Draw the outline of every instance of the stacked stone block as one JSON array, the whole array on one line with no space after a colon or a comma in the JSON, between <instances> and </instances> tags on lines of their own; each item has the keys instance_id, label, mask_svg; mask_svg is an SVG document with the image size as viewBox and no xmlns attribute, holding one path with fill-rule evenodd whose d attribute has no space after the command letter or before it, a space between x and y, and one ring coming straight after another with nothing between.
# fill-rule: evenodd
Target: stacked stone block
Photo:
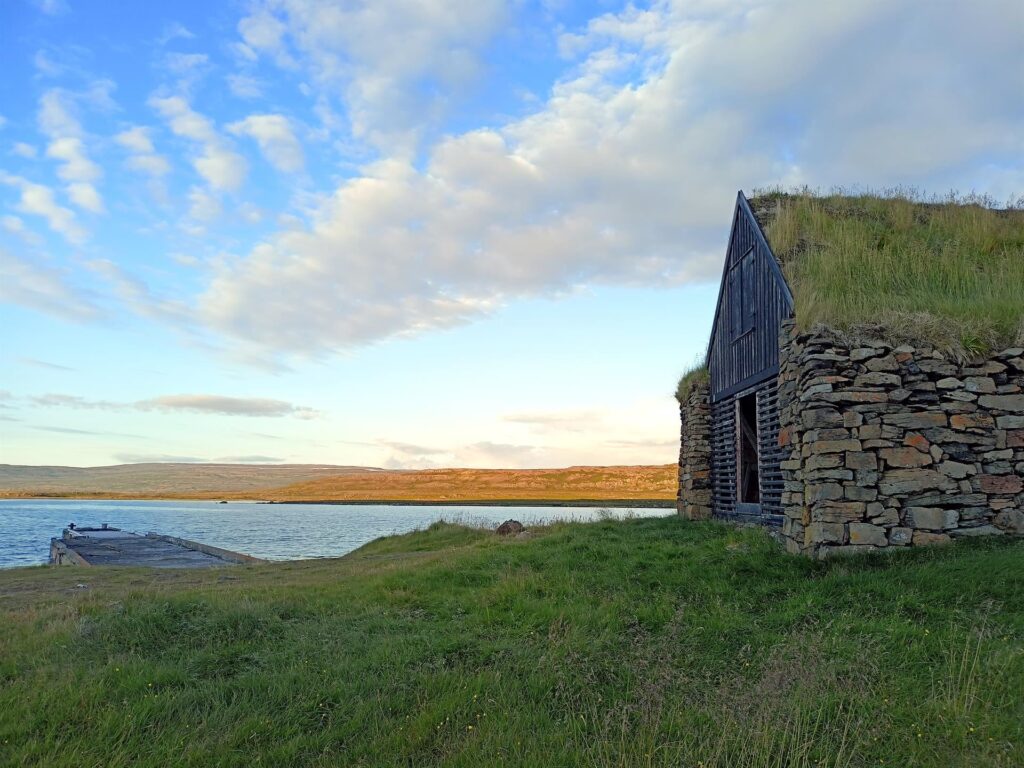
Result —
<instances>
[{"instance_id":1,"label":"stacked stone block","mask_svg":"<svg viewBox=\"0 0 1024 768\"><path fill-rule=\"evenodd\" d=\"M684 519L697 520L709 519L712 514L710 468L711 456L710 433L710 406L709 387L706 379L694 382L685 401L680 404L681 426L681 444L679 464L679 487L677 503L678 512Z\"/></svg>"},{"instance_id":2,"label":"stacked stone block","mask_svg":"<svg viewBox=\"0 0 1024 768\"><path fill-rule=\"evenodd\" d=\"M823 557L838 553L947 542L961 536L1024 534L1024 348L1011 348L982 361L959 364L931 347L893 346L881 340L850 343L827 331L795 334L791 320L783 326L780 339L780 445L790 450L782 465L784 484L784 535L788 551Z\"/></svg>"}]
</instances>

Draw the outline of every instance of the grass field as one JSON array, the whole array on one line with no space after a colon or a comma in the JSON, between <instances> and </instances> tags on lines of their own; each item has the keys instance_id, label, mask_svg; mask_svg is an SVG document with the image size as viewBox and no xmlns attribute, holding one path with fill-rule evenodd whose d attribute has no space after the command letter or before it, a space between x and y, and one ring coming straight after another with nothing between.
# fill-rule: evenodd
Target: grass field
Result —
<instances>
[{"instance_id":1,"label":"grass field","mask_svg":"<svg viewBox=\"0 0 1024 768\"><path fill-rule=\"evenodd\" d=\"M191 573L77 568L0 570L0 764L54 766L673 766L1020 766L1024 757L1024 543L989 540L825 563L787 556L761 531L666 518L554 525L515 539L444 523L410 535L378 540L341 560L287 563Z\"/></svg>"},{"instance_id":2,"label":"grass field","mask_svg":"<svg viewBox=\"0 0 1024 768\"><path fill-rule=\"evenodd\" d=\"M283 501L413 501L436 502L479 501L591 501L674 500L676 495L676 465L644 466L577 467L531 470L479 469L450 469L407 471L360 470L356 468L337 467L335 472L324 466L162 465L151 464L104 468L44 468L76 471L51 479L34 467L6 467L7 475L0 471L0 497L39 496L85 498L249 499Z\"/></svg>"},{"instance_id":3,"label":"grass field","mask_svg":"<svg viewBox=\"0 0 1024 768\"><path fill-rule=\"evenodd\" d=\"M890 194L833 195L760 193L751 201L775 254L779 258L795 298L797 322L806 329L820 323L844 331L881 328L883 337L898 341L928 341L964 358L999 350L1024 341L1024 208L997 210L991 201L952 196L940 201L924 201L898 189Z\"/></svg>"}]
</instances>

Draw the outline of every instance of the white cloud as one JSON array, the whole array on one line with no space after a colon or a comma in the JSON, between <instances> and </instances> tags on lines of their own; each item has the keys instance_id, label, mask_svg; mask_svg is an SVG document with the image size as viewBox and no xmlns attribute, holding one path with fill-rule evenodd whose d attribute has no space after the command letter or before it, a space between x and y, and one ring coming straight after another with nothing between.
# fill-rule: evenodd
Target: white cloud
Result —
<instances>
[{"instance_id":1,"label":"white cloud","mask_svg":"<svg viewBox=\"0 0 1024 768\"><path fill-rule=\"evenodd\" d=\"M176 75L185 76L193 74L207 66L209 62L209 56L205 54L175 52L166 54L164 58L165 64L170 71Z\"/></svg>"},{"instance_id":2,"label":"white cloud","mask_svg":"<svg viewBox=\"0 0 1024 768\"><path fill-rule=\"evenodd\" d=\"M239 188L245 179L247 172L247 164L243 158L226 147L221 145L207 145L200 156L195 159L194 165L198 173L216 190L235 190Z\"/></svg>"},{"instance_id":3,"label":"white cloud","mask_svg":"<svg viewBox=\"0 0 1024 768\"><path fill-rule=\"evenodd\" d=\"M0 217L0 226L5 231L18 237L30 245L38 245L41 241L39 237L25 225L24 221L19 217L8 214Z\"/></svg>"},{"instance_id":4,"label":"white cloud","mask_svg":"<svg viewBox=\"0 0 1024 768\"><path fill-rule=\"evenodd\" d=\"M21 257L0 248L0 271L5 276L0 282L0 300L53 314L75 321L93 320L101 315L101 310L92 300L73 284L71 276L67 270L56 266Z\"/></svg>"},{"instance_id":5,"label":"white cloud","mask_svg":"<svg viewBox=\"0 0 1024 768\"><path fill-rule=\"evenodd\" d=\"M247 99L255 99L263 96L263 86L261 82L252 76L240 74L230 74L226 78L229 88L234 95L240 98Z\"/></svg>"},{"instance_id":6,"label":"white cloud","mask_svg":"<svg viewBox=\"0 0 1024 768\"><path fill-rule=\"evenodd\" d=\"M295 67L295 63L287 50L284 39L288 27L268 10L258 10L251 15L244 18L239 22L238 29L246 45L250 51L258 51L271 54L279 66L289 68Z\"/></svg>"},{"instance_id":7,"label":"white cloud","mask_svg":"<svg viewBox=\"0 0 1024 768\"><path fill-rule=\"evenodd\" d=\"M148 128L140 126L135 126L116 135L115 140L131 153L127 163L129 168L156 178L166 175L170 170L170 165L166 158L157 153L150 137Z\"/></svg>"},{"instance_id":8,"label":"white cloud","mask_svg":"<svg viewBox=\"0 0 1024 768\"><path fill-rule=\"evenodd\" d=\"M120 144L127 149L136 154L155 154L155 149L147 128L139 126L135 126L118 134L114 139Z\"/></svg>"},{"instance_id":9,"label":"white cloud","mask_svg":"<svg viewBox=\"0 0 1024 768\"><path fill-rule=\"evenodd\" d=\"M23 233L27 232L23 221L18 217L11 215L5 215L0 218L0 224L6 232L20 235Z\"/></svg>"},{"instance_id":10,"label":"white cloud","mask_svg":"<svg viewBox=\"0 0 1024 768\"><path fill-rule=\"evenodd\" d=\"M86 234L79 224L73 211L58 204L52 189L44 185L33 183L23 178L0 173L0 182L16 188L20 191L20 198L16 206L19 211L44 218L51 230L60 234L73 244L80 244L85 240Z\"/></svg>"},{"instance_id":11,"label":"white cloud","mask_svg":"<svg viewBox=\"0 0 1024 768\"><path fill-rule=\"evenodd\" d=\"M35 159L37 155L37 150L33 145L23 142L16 142L13 146L11 151L14 154L25 159Z\"/></svg>"},{"instance_id":12,"label":"white cloud","mask_svg":"<svg viewBox=\"0 0 1024 768\"><path fill-rule=\"evenodd\" d=\"M62 165L58 168L58 176L65 181L95 181L101 174L99 167L88 158L82 140L76 137L55 138L48 146L46 153L48 157L62 161Z\"/></svg>"},{"instance_id":13,"label":"white cloud","mask_svg":"<svg viewBox=\"0 0 1024 768\"><path fill-rule=\"evenodd\" d=\"M33 4L43 13L50 16L58 16L66 14L70 11L68 4L65 0L33 0Z\"/></svg>"},{"instance_id":14,"label":"white cloud","mask_svg":"<svg viewBox=\"0 0 1024 768\"><path fill-rule=\"evenodd\" d=\"M222 205L219 198L200 187L193 187L188 194L188 198L190 205L189 216L199 222L209 222L219 218L222 212Z\"/></svg>"},{"instance_id":15,"label":"white cloud","mask_svg":"<svg viewBox=\"0 0 1024 768\"><path fill-rule=\"evenodd\" d=\"M150 104L160 115L166 119L174 133L198 143L214 143L218 141L219 137L211 121L207 118L195 112L181 96L172 96L162 98L156 97L150 98Z\"/></svg>"},{"instance_id":16,"label":"white cloud","mask_svg":"<svg viewBox=\"0 0 1024 768\"><path fill-rule=\"evenodd\" d=\"M261 151L270 163L281 172L290 173L301 171L305 163L303 149L293 132L289 121L285 116L276 114L253 114L240 121L227 126L228 130L237 135L248 135L257 141Z\"/></svg>"},{"instance_id":17,"label":"white cloud","mask_svg":"<svg viewBox=\"0 0 1024 768\"><path fill-rule=\"evenodd\" d=\"M162 396L134 403L135 407L144 410L187 411L203 413L257 417L279 417L288 416L303 419L317 418L321 415L312 408L297 406L287 401L265 398L243 398L204 394L183 394Z\"/></svg>"},{"instance_id":18,"label":"white cloud","mask_svg":"<svg viewBox=\"0 0 1024 768\"><path fill-rule=\"evenodd\" d=\"M90 399L79 396L60 393L48 393L43 395L26 397L27 401L34 405L44 407L65 407L90 410L129 410L182 412L270 418L291 417L305 420L319 418L321 413L311 408L272 398L238 397L208 394L186 394L164 395L133 402L120 402Z\"/></svg>"},{"instance_id":19,"label":"white cloud","mask_svg":"<svg viewBox=\"0 0 1024 768\"><path fill-rule=\"evenodd\" d=\"M171 168L167 159L160 155L152 154L136 155L129 158L127 164L130 169L158 178L163 176L170 172Z\"/></svg>"},{"instance_id":20,"label":"white cloud","mask_svg":"<svg viewBox=\"0 0 1024 768\"><path fill-rule=\"evenodd\" d=\"M68 196L72 203L82 209L95 213L103 213L105 209L103 201L95 187L91 184L83 182L72 182L67 185L66 190Z\"/></svg>"},{"instance_id":21,"label":"white cloud","mask_svg":"<svg viewBox=\"0 0 1024 768\"><path fill-rule=\"evenodd\" d=\"M38 121L40 130L48 136L52 136L65 134L75 136L80 135L82 131L78 120L74 113L74 108L65 92L60 89L50 89L41 96L39 104Z\"/></svg>"},{"instance_id":22,"label":"white cloud","mask_svg":"<svg viewBox=\"0 0 1024 768\"><path fill-rule=\"evenodd\" d=\"M33 64L38 74L43 77L55 78L63 74L67 70L63 65L53 60L48 52L43 50L38 50L33 58Z\"/></svg>"},{"instance_id":23,"label":"white cloud","mask_svg":"<svg viewBox=\"0 0 1024 768\"><path fill-rule=\"evenodd\" d=\"M548 467L558 464L550 460L551 451L537 446L502 443L490 441L482 441L462 448L458 453L462 464L510 468Z\"/></svg>"},{"instance_id":24,"label":"white cloud","mask_svg":"<svg viewBox=\"0 0 1024 768\"><path fill-rule=\"evenodd\" d=\"M219 457L213 460L216 462L225 463L256 464L272 464L281 463L286 460L282 458L256 454L258 455L239 455Z\"/></svg>"},{"instance_id":25,"label":"white cloud","mask_svg":"<svg viewBox=\"0 0 1024 768\"><path fill-rule=\"evenodd\" d=\"M242 464L273 464L282 463L285 459L269 456L255 455L228 456L211 459L185 455L161 454L127 452L115 453L114 458L120 462L133 464L142 463L219 463Z\"/></svg>"},{"instance_id":26,"label":"white cloud","mask_svg":"<svg viewBox=\"0 0 1024 768\"><path fill-rule=\"evenodd\" d=\"M708 0L699 4L663 2L600 17L562 45L573 66L534 113L499 126L444 138L415 166L401 155L366 166L317 206L306 229L282 231L257 244L244 258L223 262L199 304L209 326L255 347L310 354L468 322L515 297L558 295L584 285L608 282L658 285L716 278L735 190L769 184L915 184L938 190L973 181L979 161L1019 170L1024 156L1024 124L1010 106L1024 89L1024 71L1004 66L1020 49L1012 2L993 2L990 8L911 6L875 1L837 6L809 0L737 3ZM246 41L277 56L290 43L325 82L340 77L357 90L425 74L415 62L438 41L480 35L487 24L468 24L465 31L429 29L394 47L371 35L377 4L352 12L297 0L279 0L270 8L285 20L288 32ZM389 130L400 123L375 111L364 130ZM386 41L426 12L421 8L383 34ZM355 115L370 102L349 96ZM356 77L363 66L380 79Z\"/></svg>"},{"instance_id":27,"label":"white cloud","mask_svg":"<svg viewBox=\"0 0 1024 768\"><path fill-rule=\"evenodd\" d=\"M150 104L168 123L172 131L177 135L190 140L198 145L198 152L193 159L193 166L213 189L219 191L230 191L238 189L246 177L247 165L243 157L234 152L225 138L218 133L214 125L209 119L193 110L185 99L179 96L150 98Z\"/></svg>"},{"instance_id":28,"label":"white cloud","mask_svg":"<svg viewBox=\"0 0 1024 768\"><path fill-rule=\"evenodd\" d=\"M157 40L158 44L162 46L175 39L183 39L190 40L195 38L195 34L182 24L178 22L173 22L166 25L161 35Z\"/></svg>"},{"instance_id":29,"label":"white cloud","mask_svg":"<svg viewBox=\"0 0 1024 768\"><path fill-rule=\"evenodd\" d=\"M101 174L99 167L89 159L81 139L74 137L55 138L48 146L46 152L47 156L61 162L57 172L59 177L66 183L65 189L71 202L80 208L95 213L104 213L103 201L93 183Z\"/></svg>"},{"instance_id":30,"label":"white cloud","mask_svg":"<svg viewBox=\"0 0 1024 768\"><path fill-rule=\"evenodd\" d=\"M94 184L102 175L100 168L89 157L83 139L84 133L74 111L74 106L67 93L59 89L50 89L41 96L38 117L40 130L50 138L46 151L46 156L58 161L58 175L64 183L69 200L78 207L93 213L104 213L103 200ZM108 93L104 88L101 92Z\"/></svg>"},{"instance_id":31,"label":"white cloud","mask_svg":"<svg viewBox=\"0 0 1024 768\"><path fill-rule=\"evenodd\" d=\"M208 54L171 52L164 55L162 59L163 68L170 74L176 78L177 90L184 93L190 92L198 82L202 80L210 69Z\"/></svg>"},{"instance_id":32,"label":"white cloud","mask_svg":"<svg viewBox=\"0 0 1024 768\"><path fill-rule=\"evenodd\" d=\"M102 112L109 112L117 110L117 105L112 95L117 86L112 80L100 78L92 80L85 90L73 94L75 98L87 104L91 109Z\"/></svg>"},{"instance_id":33,"label":"white cloud","mask_svg":"<svg viewBox=\"0 0 1024 768\"><path fill-rule=\"evenodd\" d=\"M380 445L405 456L420 457L448 455L451 452L445 448L427 446L400 441L390 440L379 440Z\"/></svg>"},{"instance_id":34,"label":"white cloud","mask_svg":"<svg viewBox=\"0 0 1024 768\"><path fill-rule=\"evenodd\" d=\"M153 291L145 281L130 273L121 266L108 259L94 259L86 262L85 266L108 283L119 298L137 314L171 324L181 331L188 330L191 326L191 319L188 309L177 296L168 298Z\"/></svg>"},{"instance_id":35,"label":"white cloud","mask_svg":"<svg viewBox=\"0 0 1024 768\"><path fill-rule=\"evenodd\" d=\"M414 146L424 124L432 121L454 100L460 87L476 79L481 71L480 53L485 44L503 28L508 19L507 4L501 0L453 0L410 3L403 0L377 0L372 3L342 4L326 0L269 0L255 5L253 12L238 24L247 51L269 56L280 66L291 69L301 64L322 87L332 92L342 89L353 134L382 148L410 150ZM425 82L439 85L438 89L424 88ZM439 92L437 98L426 95L432 90Z\"/></svg>"},{"instance_id":36,"label":"white cloud","mask_svg":"<svg viewBox=\"0 0 1024 768\"><path fill-rule=\"evenodd\" d=\"M27 365L48 370L54 370L66 372L74 372L78 369L64 365L29 357L19 357L19 362Z\"/></svg>"},{"instance_id":37,"label":"white cloud","mask_svg":"<svg viewBox=\"0 0 1024 768\"><path fill-rule=\"evenodd\" d=\"M564 412L522 413L511 414L504 417L504 421L515 424L525 425L538 432L547 433L584 432L600 426L602 422L602 415L594 411L572 411Z\"/></svg>"},{"instance_id":38,"label":"white cloud","mask_svg":"<svg viewBox=\"0 0 1024 768\"><path fill-rule=\"evenodd\" d=\"M209 459L187 455L165 454L126 452L120 452L113 455L117 461L124 463L131 464L163 463L186 464L191 464L208 463Z\"/></svg>"}]
</instances>

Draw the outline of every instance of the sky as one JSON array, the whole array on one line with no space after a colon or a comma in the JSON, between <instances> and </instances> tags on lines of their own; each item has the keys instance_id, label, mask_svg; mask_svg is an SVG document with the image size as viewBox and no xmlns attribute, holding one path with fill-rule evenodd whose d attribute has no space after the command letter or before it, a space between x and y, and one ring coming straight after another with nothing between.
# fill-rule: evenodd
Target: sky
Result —
<instances>
[{"instance_id":1,"label":"sky","mask_svg":"<svg viewBox=\"0 0 1024 768\"><path fill-rule=\"evenodd\" d=\"M642 3L503 0L274 0L144 3L103 0L0 0L0 432L0 463L90 466L143 461L288 462L415 468L442 466L509 467L670 463L679 451L675 379L705 350L736 192L775 186L977 192L1006 202L1024 195L1024 7L1020 0L689 0Z\"/></svg>"}]
</instances>

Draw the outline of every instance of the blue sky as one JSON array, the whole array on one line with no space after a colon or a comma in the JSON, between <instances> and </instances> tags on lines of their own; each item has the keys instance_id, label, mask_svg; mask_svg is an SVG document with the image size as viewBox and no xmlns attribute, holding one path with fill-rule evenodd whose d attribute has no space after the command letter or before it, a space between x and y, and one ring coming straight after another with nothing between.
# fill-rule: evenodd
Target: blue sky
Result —
<instances>
[{"instance_id":1,"label":"blue sky","mask_svg":"<svg viewBox=\"0 0 1024 768\"><path fill-rule=\"evenodd\" d=\"M1005 201L1024 195L1024 8L1017 2L940 3L693 0L644 4L547 2L254 0L250 2L115 3L86 0L6 0L0 11L0 397L0 463L89 465L150 460L315 462L400 467L670 463L676 452L675 378L704 349L735 192L770 185L914 186L926 192L977 191Z\"/></svg>"}]
</instances>

